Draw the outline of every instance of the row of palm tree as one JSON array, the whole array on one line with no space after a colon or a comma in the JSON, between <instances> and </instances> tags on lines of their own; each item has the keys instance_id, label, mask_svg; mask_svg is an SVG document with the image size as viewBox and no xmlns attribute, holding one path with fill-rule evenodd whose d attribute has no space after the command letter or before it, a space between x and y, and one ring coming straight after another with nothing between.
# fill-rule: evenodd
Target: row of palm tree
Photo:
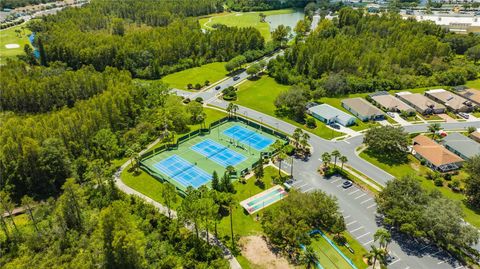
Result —
<instances>
[{"instance_id":1,"label":"row of palm tree","mask_svg":"<svg viewBox=\"0 0 480 269\"><path fill-rule=\"evenodd\" d=\"M377 261L384 263L388 255L388 244L393 240L389 231L383 228L379 228L374 235L374 242L378 242L379 246L372 245L370 251L366 256L369 260L373 260L372 263L372 269L376 269L375 268Z\"/></svg>"},{"instance_id":2,"label":"row of palm tree","mask_svg":"<svg viewBox=\"0 0 480 269\"><path fill-rule=\"evenodd\" d=\"M310 138L310 135L302 130L301 128L296 128L293 134L292 135L293 140L295 149L296 149L296 152L302 152L302 154L305 154L309 152L308 147L308 142Z\"/></svg>"},{"instance_id":3,"label":"row of palm tree","mask_svg":"<svg viewBox=\"0 0 480 269\"><path fill-rule=\"evenodd\" d=\"M237 112L239 109L238 105L235 104L230 102L229 105L228 105L226 110L228 114L228 117L236 117L237 113Z\"/></svg>"},{"instance_id":4,"label":"row of palm tree","mask_svg":"<svg viewBox=\"0 0 480 269\"><path fill-rule=\"evenodd\" d=\"M327 168L329 165L332 159L333 156L334 160L334 167L336 167L337 162L337 158L341 163L341 168L343 171L344 163L348 162L348 158L340 153L338 150L334 150L332 153L324 152L321 157L322 161L324 165L324 168Z\"/></svg>"}]
</instances>

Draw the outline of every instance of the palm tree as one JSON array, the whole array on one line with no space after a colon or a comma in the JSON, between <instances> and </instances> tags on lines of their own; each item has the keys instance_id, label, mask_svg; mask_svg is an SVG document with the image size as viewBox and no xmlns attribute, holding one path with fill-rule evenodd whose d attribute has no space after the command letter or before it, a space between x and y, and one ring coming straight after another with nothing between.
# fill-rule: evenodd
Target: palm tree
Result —
<instances>
[{"instance_id":1,"label":"palm tree","mask_svg":"<svg viewBox=\"0 0 480 269\"><path fill-rule=\"evenodd\" d=\"M328 165L331 161L331 156L328 152L324 152L322 155L322 161L324 165L325 168L329 166Z\"/></svg>"},{"instance_id":2,"label":"palm tree","mask_svg":"<svg viewBox=\"0 0 480 269\"><path fill-rule=\"evenodd\" d=\"M233 115L236 117L238 109L239 109L238 105L234 104L233 103L232 109Z\"/></svg>"},{"instance_id":3,"label":"palm tree","mask_svg":"<svg viewBox=\"0 0 480 269\"><path fill-rule=\"evenodd\" d=\"M336 162L338 157L339 158L341 156L340 152L338 150L334 150L331 154L332 157L333 155L334 159L334 167L336 167Z\"/></svg>"},{"instance_id":4,"label":"palm tree","mask_svg":"<svg viewBox=\"0 0 480 269\"><path fill-rule=\"evenodd\" d=\"M435 133L441 129L441 125L438 123L433 123L428 126L428 130L433 134L433 138L435 138Z\"/></svg>"},{"instance_id":5,"label":"palm tree","mask_svg":"<svg viewBox=\"0 0 480 269\"><path fill-rule=\"evenodd\" d=\"M204 124L206 119L206 115L207 116L205 112L201 112L201 113L197 115L195 121L199 123L200 123L200 129L205 128Z\"/></svg>"},{"instance_id":6,"label":"palm tree","mask_svg":"<svg viewBox=\"0 0 480 269\"><path fill-rule=\"evenodd\" d=\"M310 138L310 135L307 133L303 133L301 138L300 140L300 144L304 150L306 150L308 145L308 142Z\"/></svg>"},{"instance_id":7,"label":"palm tree","mask_svg":"<svg viewBox=\"0 0 480 269\"><path fill-rule=\"evenodd\" d=\"M385 257L386 253L384 249L378 248L374 245L372 245L369 254L368 253L369 258L373 258L372 269L375 269L376 264L377 260L381 260Z\"/></svg>"},{"instance_id":8,"label":"palm tree","mask_svg":"<svg viewBox=\"0 0 480 269\"><path fill-rule=\"evenodd\" d=\"M298 149L300 142L300 140L303 134L303 132L301 128L296 128L293 134L292 133L292 137L294 140L295 144L295 148Z\"/></svg>"},{"instance_id":9,"label":"palm tree","mask_svg":"<svg viewBox=\"0 0 480 269\"><path fill-rule=\"evenodd\" d=\"M390 243L392 239L391 235L389 231L383 228L381 228L377 230L374 235L374 241L376 242L378 241L380 248L382 248L386 251L387 251L387 247L389 243Z\"/></svg>"},{"instance_id":10,"label":"palm tree","mask_svg":"<svg viewBox=\"0 0 480 269\"><path fill-rule=\"evenodd\" d=\"M341 163L341 169L343 170L344 163L348 162L348 158L347 157L342 155L342 156L339 157L339 159Z\"/></svg>"},{"instance_id":11,"label":"palm tree","mask_svg":"<svg viewBox=\"0 0 480 269\"><path fill-rule=\"evenodd\" d=\"M307 246L305 250L304 251L302 259L305 264L307 269L314 268L315 268L317 263L318 263L318 256L311 246Z\"/></svg>"},{"instance_id":12,"label":"palm tree","mask_svg":"<svg viewBox=\"0 0 480 269\"><path fill-rule=\"evenodd\" d=\"M232 116L232 112L234 104L233 103L229 103L229 105L228 105L226 110L228 114L228 117L231 117Z\"/></svg>"}]
</instances>

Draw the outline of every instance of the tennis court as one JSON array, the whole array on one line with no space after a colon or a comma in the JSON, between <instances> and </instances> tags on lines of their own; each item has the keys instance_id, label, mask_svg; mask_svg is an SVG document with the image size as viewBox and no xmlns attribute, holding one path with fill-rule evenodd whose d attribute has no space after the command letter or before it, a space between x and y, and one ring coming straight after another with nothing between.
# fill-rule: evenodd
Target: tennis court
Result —
<instances>
[{"instance_id":1,"label":"tennis court","mask_svg":"<svg viewBox=\"0 0 480 269\"><path fill-rule=\"evenodd\" d=\"M211 178L211 175L187 161L177 155L173 155L157 163L153 166L155 167L168 176L176 180L180 183L185 186L191 186L197 188L204 184L209 182Z\"/></svg>"},{"instance_id":2,"label":"tennis court","mask_svg":"<svg viewBox=\"0 0 480 269\"><path fill-rule=\"evenodd\" d=\"M233 180L239 177L241 171L252 170L252 166L262 157L262 153L268 151L268 146L278 139L287 142L284 138L276 136L261 130L257 123L250 123L246 124L242 121L224 121L217 124L215 127L207 129L203 132L193 132L179 138L177 143L172 147L162 147L141 159L141 167L157 179L164 180L169 182L176 186L179 190L184 191L189 187L197 188L203 185L209 185L214 170L221 178L226 171L228 166L233 166L235 170L233 174ZM245 141L251 141L249 146ZM267 130L265 126L261 129ZM243 140L239 141L240 136Z\"/></svg>"},{"instance_id":3,"label":"tennis court","mask_svg":"<svg viewBox=\"0 0 480 269\"><path fill-rule=\"evenodd\" d=\"M250 130L241 126L237 125L228 129L223 132L226 136L230 137L259 151L264 149L271 145L275 141L265 136L256 132L259 130Z\"/></svg>"},{"instance_id":4,"label":"tennis court","mask_svg":"<svg viewBox=\"0 0 480 269\"><path fill-rule=\"evenodd\" d=\"M201 154L207 158L209 158L224 167L230 166L234 166L246 160L246 157L232 150L227 147L217 143L209 139L206 139L190 148Z\"/></svg>"}]
</instances>

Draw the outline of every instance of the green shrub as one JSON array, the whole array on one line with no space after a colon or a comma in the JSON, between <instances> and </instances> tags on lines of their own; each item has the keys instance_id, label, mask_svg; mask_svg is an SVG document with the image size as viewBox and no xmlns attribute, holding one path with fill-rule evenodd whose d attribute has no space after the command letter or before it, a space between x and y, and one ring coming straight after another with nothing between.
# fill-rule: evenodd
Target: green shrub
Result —
<instances>
[{"instance_id":1,"label":"green shrub","mask_svg":"<svg viewBox=\"0 0 480 269\"><path fill-rule=\"evenodd\" d=\"M434 181L435 186L441 187L442 185L443 187L443 180L440 176L438 179L437 177Z\"/></svg>"},{"instance_id":2,"label":"green shrub","mask_svg":"<svg viewBox=\"0 0 480 269\"><path fill-rule=\"evenodd\" d=\"M316 127L316 123L315 119L310 117L309 119L308 117L306 121L307 127L311 128L315 128Z\"/></svg>"},{"instance_id":3,"label":"green shrub","mask_svg":"<svg viewBox=\"0 0 480 269\"><path fill-rule=\"evenodd\" d=\"M203 98L202 97L198 97L194 100L199 103L203 103Z\"/></svg>"},{"instance_id":4,"label":"green shrub","mask_svg":"<svg viewBox=\"0 0 480 269\"><path fill-rule=\"evenodd\" d=\"M295 148L291 145L289 144L285 146L284 149L286 154L290 156L294 154Z\"/></svg>"}]
</instances>

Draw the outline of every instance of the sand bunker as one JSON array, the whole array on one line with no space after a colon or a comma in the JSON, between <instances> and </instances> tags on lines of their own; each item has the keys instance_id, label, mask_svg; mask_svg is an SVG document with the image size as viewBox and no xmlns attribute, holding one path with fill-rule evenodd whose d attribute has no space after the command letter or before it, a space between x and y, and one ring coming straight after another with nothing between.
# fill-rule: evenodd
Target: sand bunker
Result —
<instances>
[{"instance_id":1,"label":"sand bunker","mask_svg":"<svg viewBox=\"0 0 480 269\"><path fill-rule=\"evenodd\" d=\"M21 46L18 44L7 44L4 46L8 49L13 49L18 48Z\"/></svg>"},{"instance_id":2,"label":"sand bunker","mask_svg":"<svg viewBox=\"0 0 480 269\"><path fill-rule=\"evenodd\" d=\"M291 267L286 259L276 255L269 249L267 244L265 240L260 236L248 236L240 238L240 244L242 248L241 254L252 263L262 268L290 269Z\"/></svg>"}]
</instances>

